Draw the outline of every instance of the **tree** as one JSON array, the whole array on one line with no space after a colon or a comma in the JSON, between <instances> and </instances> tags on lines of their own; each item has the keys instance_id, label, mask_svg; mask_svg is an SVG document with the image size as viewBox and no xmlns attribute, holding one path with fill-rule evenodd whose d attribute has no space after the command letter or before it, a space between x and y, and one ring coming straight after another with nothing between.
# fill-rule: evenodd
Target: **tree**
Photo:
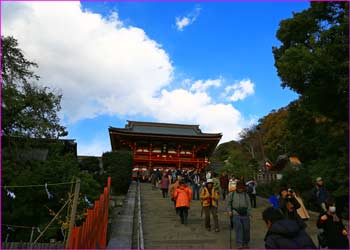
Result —
<instances>
[{"instance_id":1,"label":"tree","mask_svg":"<svg viewBox=\"0 0 350 250\"><path fill-rule=\"evenodd\" d=\"M275 65L282 82L282 87L288 87L300 94L302 103L316 114L323 115L333 120L347 122L348 120L348 79L349 73L348 69L349 61L349 3L345 2L311 2L311 7L299 13L294 13L292 18L286 19L281 22L277 33L277 37L283 44L278 48L273 46L273 52L275 60Z\"/></svg>"},{"instance_id":2,"label":"tree","mask_svg":"<svg viewBox=\"0 0 350 250\"><path fill-rule=\"evenodd\" d=\"M33 68L37 67L36 63L27 60L18 46L17 40L12 37L2 37L2 77L3 81L2 88L2 131L3 135L12 136L20 136L40 138L57 138L61 136L66 136L67 132L64 127L59 124L59 120L58 113L61 108L60 104L62 95L55 93L48 88L37 85L36 81L40 78L34 73Z\"/></svg>"},{"instance_id":3,"label":"tree","mask_svg":"<svg viewBox=\"0 0 350 250\"><path fill-rule=\"evenodd\" d=\"M87 157L82 159L79 165L81 170L85 170L92 174L98 174L100 170L100 162L98 158L96 157L90 156L92 157Z\"/></svg>"},{"instance_id":4,"label":"tree","mask_svg":"<svg viewBox=\"0 0 350 250\"><path fill-rule=\"evenodd\" d=\"M116 151L103 153L102 158L103 166L109 176L111 176L112 182L112 189L114 193L119 194L126 194L128 190L131 179L133 157L131 151L119 150L121 151Z\"/></svg>"},{"instance_id":5,"label":"tree","mask_svg":"<svg viewBox=\"0 0 350 250\"><path fill-rule=\"evenodd\" d=\"M325 184L332 194L338 198L344 197L348 198L348 137L349 133L348 124L348 89L349 73L348 69L349 61L349 40L348 36L349 26L349 2L312 2L310 8L298 13L294 13L292 18L281 21L277 36L282 44L279 48L274 47L273 52L278 73L282 81L282 87L288 87L300 95L299 99L290 104L286 124L289 134L287 148L298 156L312 177L321 176L325 179ZM298 180L302 181L304 177L298 174Z\"/></svg>"},{"instance_id":6,"label":"tree","mask_svg":"<svg viewBox=\"0 0 350 250\"><path fill-rule=\"evenodd\" d=\"M6 186L41 185L45 183L52 183L73 182L78 176L81 180L80 199L77 214L77 222L81 222L85 217L86 210L89 206L84 200L84 195L92 202L98 198L103 189L90 173L79 173L79 165L74 154L68 152L63 154L65 146L57 141L56 143L32 145L33 148L46 148L49 152L46 160L23 160L14 158L12 153L14 141L12 141L3 149L2 170L2 185ZM38 226L41 230L48 224L53 217L51 210L57 212L63 205L68 197L68 193L74 190L71 185L48 186L49 193L53 194L53 198L49 199L44 187L8 188L2 190L3 204L2 210L3 224L31 226ZM50 238L56 238L56 230L60 228L63 222L67 221L65 209L58 220L53 223L54 231L50 230L45 233L43 241L49 241ZM30 230L20 229L16 228L16 231L11 233L11 240L16 241L28 241L30 234ZM14 192L17 198L13 199L6 194L7 190ZM3 237L6 237L5 226L2 226ZM30 140L35 144L34 138Z\"/></svg>"},{"instance_id":7,"label":"tree","mask_svg":"<svg viewBox=\"0 0 350 250\"><path fill-rule=\"evenodd\" d=\"M288 107L284 107L276 111L271 112L260 120L260 124L262 136L262 142L264 146L264 150L267 157L273 161L275 161L279 155L289 153L287 147L290 135L290 133L287 128L287 118L289 113L288 111Z\"/></svg>"}]
</instances>

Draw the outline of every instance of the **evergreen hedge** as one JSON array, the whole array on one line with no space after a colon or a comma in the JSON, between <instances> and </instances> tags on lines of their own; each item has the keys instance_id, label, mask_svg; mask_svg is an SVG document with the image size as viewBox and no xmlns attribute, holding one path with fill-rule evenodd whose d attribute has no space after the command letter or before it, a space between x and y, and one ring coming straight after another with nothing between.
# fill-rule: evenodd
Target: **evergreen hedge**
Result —
<instances>
[{"instance_id":1,"label":"evergreen hedge","mask_svg":"<svg viewBox=\"0 0 350 250\"><path fill-rule=\"evenodd\" d=\"M122 151L105 152L102 157L103 166L107 174L107 175L111 176L112 180L112 191L116 194L126 194L128 190L131 179L132 171L132 167L133 157L131 151L120 150Z\"/></svg>"}]
</instances>

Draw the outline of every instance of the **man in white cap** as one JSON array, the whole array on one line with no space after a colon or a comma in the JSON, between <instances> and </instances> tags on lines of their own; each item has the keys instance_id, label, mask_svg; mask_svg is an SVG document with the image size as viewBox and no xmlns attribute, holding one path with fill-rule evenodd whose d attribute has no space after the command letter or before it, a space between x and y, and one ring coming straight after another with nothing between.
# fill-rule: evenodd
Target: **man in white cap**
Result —
<instances>
[{"instance_id":1,"label":"man in white cap","mask_svg":"<svg viewBox=\"0 0 350 250\"><path fill-rule=\"evenodd\" d=\"M217 207L218 203L218 201L220 197L217 191L215 190L213 180L211 179L207 179L206 185L202 190L200 196L205 216L205 226L208 231L212 230L211 229L210 220L210 213L212 214L214 222L215 230L215 232L219 232L218 215Z\"/></svg>"}]
</instances>

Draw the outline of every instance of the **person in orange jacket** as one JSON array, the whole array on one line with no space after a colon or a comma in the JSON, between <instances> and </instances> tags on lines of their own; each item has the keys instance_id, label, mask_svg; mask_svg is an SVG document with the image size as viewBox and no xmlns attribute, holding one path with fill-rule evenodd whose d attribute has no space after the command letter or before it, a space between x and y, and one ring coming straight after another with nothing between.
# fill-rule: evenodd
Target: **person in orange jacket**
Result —
<instances>
[{"instance_id":1,"label":"person in orange jacket","mask_svg":"<svg viewBox=\"0 0 350 250\"><path fill-rule=\"evenodd\" d=\"M190 209L190 202L192 198L192 190L182 181L180 181L179 184L174 193L174 198L176 202L176 208L180 217L182 225L183 224L187 224L188 212L189 207Z\"/></svg>"}]
</instances>

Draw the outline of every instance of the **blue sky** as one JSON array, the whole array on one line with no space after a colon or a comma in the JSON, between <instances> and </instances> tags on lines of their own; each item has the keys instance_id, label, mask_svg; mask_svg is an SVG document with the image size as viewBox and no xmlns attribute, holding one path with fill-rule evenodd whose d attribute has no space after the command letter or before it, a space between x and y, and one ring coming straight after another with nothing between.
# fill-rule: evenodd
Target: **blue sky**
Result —
<instances>
[{"instance_id":1,"label":"blue sky","mask_svg":"<svg viewBox=\"0 0 350 250\"><path fill-rule=\"evenodd\" d=\"M63 122L68 127L69 137L78 140L78 154L98 155L110 149L108 126L124 127L126 120L140 120L199 124L204 132L223 132L225 141L238 138L239 130L252 124L272 110L282 107L298 97L288 89L282 89L274 64L271 46L278 46L279 42L275 36L280 20L292 17L292 12L298 12L309 7L308 2L258 3L180 3L104 2L86 2L73 6L56 3L56 8L52 5L9 3L3 5L2 29L5 35L14 35L28 57L39 63L39 73L42 77L41 83L60 90L63 94L62 113ZM27 25L22 27L19 20L26 18ZM31 32L32 39L27 39L24 32ZM49 24L56 26L53 33L49 28ZM59 8L66 13L72 14L59 15Z\"/></svg>"}]
</instances>

